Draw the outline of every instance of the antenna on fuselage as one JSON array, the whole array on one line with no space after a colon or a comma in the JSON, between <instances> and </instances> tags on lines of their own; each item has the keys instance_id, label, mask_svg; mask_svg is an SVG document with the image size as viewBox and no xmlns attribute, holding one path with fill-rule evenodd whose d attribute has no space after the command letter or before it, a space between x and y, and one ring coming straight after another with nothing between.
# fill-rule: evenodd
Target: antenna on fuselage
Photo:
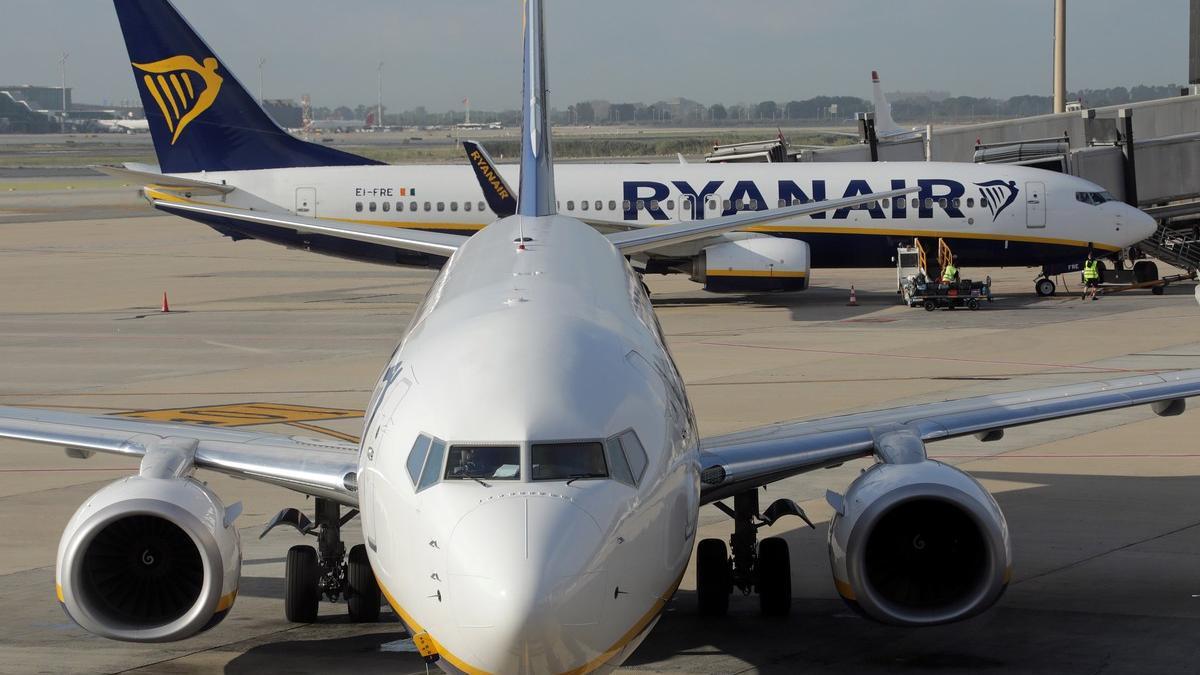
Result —
<instances>
[{"instance_id":1,"label":"antenna on fuselage","mask_svg":"<svg viewBox=\"0 0 1200 675\"><path fill-rule=\"evenodd\" d=\"M549 216L556 214L556 203L550 130L547 119L548 103L542 0L524 0L523 30L524 34L522 149L517 215L529 217Z\"/></svg>"}]
</instances>

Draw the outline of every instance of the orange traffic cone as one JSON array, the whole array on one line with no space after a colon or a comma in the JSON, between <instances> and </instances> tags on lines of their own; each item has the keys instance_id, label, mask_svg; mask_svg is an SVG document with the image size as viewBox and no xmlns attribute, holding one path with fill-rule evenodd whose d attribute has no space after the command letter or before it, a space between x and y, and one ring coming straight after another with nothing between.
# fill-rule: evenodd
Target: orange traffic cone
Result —
<instances>
[{"instance_id":1,"label":"orange traffic cone","mask_svg":"<svg viewBox=\"0 0 1200 675\"><path fill-rule=\"evenodd\" d=\"M170 309L168 301L167 292L164 290L161 307L161 312L166 313L170 312Z\"/></svg>"},{"instance_id":2,"label":"orange traffic cone","mask_svg":"<svg viewBox=\"0 0 1200 675\"><path fill-rule=\"evenodd\" d=\"M858 306L855 289L852 284L850 291L850 296L848 301L847 306L854 307Z\"/></svg>"}]
</instances>

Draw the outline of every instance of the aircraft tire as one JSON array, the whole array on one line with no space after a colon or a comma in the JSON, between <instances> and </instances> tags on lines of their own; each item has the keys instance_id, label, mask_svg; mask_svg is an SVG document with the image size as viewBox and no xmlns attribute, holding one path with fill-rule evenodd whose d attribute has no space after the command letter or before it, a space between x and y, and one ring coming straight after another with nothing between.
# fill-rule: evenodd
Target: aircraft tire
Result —
<instances>
[{"instance_id":1,"label":"aircraft tire","mask_svg":"<svg viewBox=\"0 0 1200 675\"><path fill-rule=\"evenodd\" d=\"M709 538L700 541L697 551L697 592L699 614L707 616L723 616L727 614L732 586L732 575L725 542L719 539Z\"/></svg>"},{"instance_id":2,"label":"aircraft tire","mask_svg":"<svg viewBox=\"0 0 1200 675\"><path fill-rule=\"evenodd\" d=\"M1040 297L1050 297L1054 295L1056 291L1056 286L1053 280L1047 278L1043 278L1035 281L1035 292Z\"/></svg>"},{"instance_id":3,"label":"aircraft tire","mask_svg":"<svg viewBox=\"0 0 1200 675\"><path fill-rule=\"evenodd\" d=\"M792 598L790 555L787 543L783 538L771 537L760 541L758 549L758 579L757 588L760 599L760 608L762 616L775 617L786 616L790 613Z\"/></svg>"},{"instance_id":4,"label":"aircraft tire","mask_svg":"<svg viewBox=\"0 0 1200 675\"><path fill-rule=\"evenodd\" d=\"M357 623L373 623L379 620L381 601L381 590L371 568L365 545L359 544L351 548L348 558L347 583L347 608L351 621Z\"/></svg>"},{"instance_id":5,"label":"aircraft tire","mask_svg":"<svg viewBox=\"0 0 1200 675\"><path fill-rule=\"evenodd\" d=\"M299 623L314 623L317 618L319 602L319 568L316 550L312 546L298 545L290 548L287 554L285 570L285 616L288 621Z\"/></svg>"}]
</instances>

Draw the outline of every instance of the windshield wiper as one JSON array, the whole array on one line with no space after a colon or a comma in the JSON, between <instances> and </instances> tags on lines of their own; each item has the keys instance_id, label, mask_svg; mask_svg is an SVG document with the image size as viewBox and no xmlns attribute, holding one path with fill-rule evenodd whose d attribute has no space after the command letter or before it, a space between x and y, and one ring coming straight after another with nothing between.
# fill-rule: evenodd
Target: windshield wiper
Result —
<instances>
[{"instance_id":1,"label":"windshield wiper","mask_svg":"<svg viewBox=\"0 0 1200 675\"><path fill-rule=\"evenodd\" d=\"M465 473L458 476L462 479L469 479L473 480L477 482L481 485L485 487L491 487L491 485L483 480L479 475L471 474L465 474Z\"/></svg>"},{"instance_id":2,"label":"windshield wiper","mask_svg":"<svg viewBox=\"0 0 1200 675\"><path fill-rule=\"evenodd\" d=\"M587 473L583 474L575 474L571 475L565 485L571 485L575 481L580 479L597 478L602 478L606 477L606 474L594 473Z\"/></svg>"}]
</instances>

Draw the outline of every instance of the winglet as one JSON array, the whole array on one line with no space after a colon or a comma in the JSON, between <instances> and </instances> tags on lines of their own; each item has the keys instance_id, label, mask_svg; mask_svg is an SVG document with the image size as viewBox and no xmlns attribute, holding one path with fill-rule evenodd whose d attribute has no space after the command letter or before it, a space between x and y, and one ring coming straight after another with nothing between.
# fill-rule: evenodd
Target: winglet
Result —
<instances>
[{"instance_id":1,"label":"winglet","mask_svg":"<svg viewBox=\"0 0 1200 675\"><path fill-rule=\"evenodd\" d=\"M547 119L548 102L542 0L524 0L524 56L523 91L522 156L517 211L519 215L536 217L554 215L556 210L550 128Z\"/></svg>"},{"instance_id":2,"label":"winglet","mask_svg":"<svg viewBox=\"0 0 1200 675\"><path fill-rule=\"evenodd\" d=\"M515 215L517 208L516 194L496 169L496 165L482 144L471 140L463 141L463 146L477 178L488 205L498 217L503 218Z\"/></svg>"}]
</instances>

